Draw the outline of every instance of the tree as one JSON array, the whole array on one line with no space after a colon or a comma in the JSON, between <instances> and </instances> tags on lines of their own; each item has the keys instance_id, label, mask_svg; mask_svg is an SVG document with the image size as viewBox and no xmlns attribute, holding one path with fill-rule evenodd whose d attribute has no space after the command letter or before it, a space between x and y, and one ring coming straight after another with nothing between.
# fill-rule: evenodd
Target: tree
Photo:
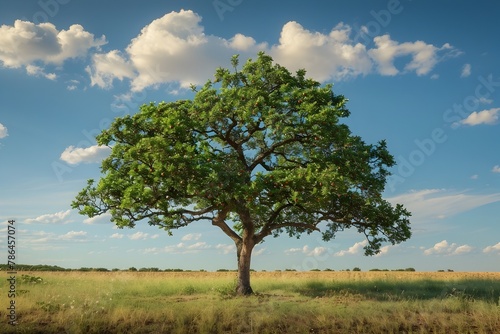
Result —
<instances>
[{"instance_id":1,"label":"tree","mask_svg":"<svg viewBox=\"0 0 500 334\"><path fill-rule=\"evenodd\" d=\"M221 68L216 70L215 77L199 89L193 86L194 99L143 105L138 113L118 118L97 137L98 144L112 147L112 154L101 163L102 178L96 183L92 179L71 204L82 214L92 217L109 212L117 227L134 227L137 222L145 221L168 232L201 221L209 221L232 239L236 246L238 269L237 290L238 294L251 294L250 267L252 249L268 236L276 237L283 233L299 238L301 234L319 231L325 241L331 240L340 230L355 228L366 237L365 255L378 253L383 242L399 243L410 238L409 213L401 204L393 206L381 197L390 168L396 163L387 149L385 141L368 145L360 137L352 135L347 125L339 121L349 115L344 96L334 94L330 84L324 85L306 77L305 69L292 74L263 53L259 53L256 60L248 60L239 71L237 55L232 58L233 70Z\"/></svg>"}]
</instances>

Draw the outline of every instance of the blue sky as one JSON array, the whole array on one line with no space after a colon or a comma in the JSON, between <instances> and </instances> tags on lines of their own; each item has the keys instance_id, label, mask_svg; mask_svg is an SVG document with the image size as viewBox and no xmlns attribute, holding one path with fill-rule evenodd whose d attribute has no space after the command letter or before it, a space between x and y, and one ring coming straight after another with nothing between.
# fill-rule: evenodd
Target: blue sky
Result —
<instances>
[{"instance_id":1,"label":"blue sky","mask_svg":"<svg viewBox=\"0 0 500 334\"><path fill-rule=\"evenodd\" d=\"M351 115L346 121L353 132L372 144L384 138L398 163L383 195L392 203L403 203L412 213L413 238L398 246L384 245L379 256L363 257L364 238L353 231L342 232L330 243L321 242L319 233L297 239L268 239L254 250L253 267L258 270L293 269L400 268L413 267L422 272L449 268L458 271L499 271L500 256L500 136L498 120L500 113L500 52L498 19L500 4L487 0L473 2L392 0L386 1L339 1L321 2L287 1L286 6L268 1L231 0L121 1L45 0L0 3L0 234L0 254L6 257L7 220L16 219L19 263L58 265L71 268L90 267L127 268L131 266L212 270L237 267L233 242L207 221L174 232L174 237L145 224L132 229L116 229L106 216L87 220L69 206L88 178L99 178L99 163L109 150L97 146L94 138L113 118L136 112L140 104L152 101L171 101L192 96L187 86L206 82L218 66L230 67L230 56L237 53L244 60L263 50L292 71L304 67L310 76L324 83L333 82L335 93L347 96Z\"/></svg>"}]
</instances>

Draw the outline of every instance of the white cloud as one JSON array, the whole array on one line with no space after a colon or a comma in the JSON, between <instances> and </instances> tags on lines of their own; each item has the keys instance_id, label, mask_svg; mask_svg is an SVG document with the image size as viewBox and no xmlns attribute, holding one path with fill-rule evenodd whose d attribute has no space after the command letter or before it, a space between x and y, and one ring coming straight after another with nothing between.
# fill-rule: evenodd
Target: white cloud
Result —
<instances>
[{"instance_id":1,"label":"white cloud","mask_svg":"<svg viewBox=\"0 0 500 334\"><path fill-rule=\"evenodd\" d=\"M400 43L391 39L389 35L384 35L373 38L377 48L368 51L369 55L373 58L377 65L379 73L383 75L395 75L401 73L394 64L396 58L400 57L411 56L411 61L404 66L404 71L414 71L418 76L428 74L442 58L441 53L449 55L456 51L451 45L445 44L439 48L431 44L427 44L422 41Z\"/></svg>"},{"instance_id":2,"label":"white cloud","mask_svg":"<svg viewBox=\"0 0 500 334\"><path fill-rule=\"evenodd\" d=\"M354 245L350 247L346 250L342 250L338 252L337 252L333 255L337 256L354 255L359 253L363 248L365 246L369 243L368 242L367 240L363 240L363 241L355 243Z\"/></svg>"},{"instance_id":3,"label":"white cloud","mask_svg":"<svg viewBox=\"0 0 500 334\"><path fill-rule=\"evenodd\" d=\"M184 235L181 240L184 241L199 240L201 238L201 234L199 233L192 233L188 234Z\"/></svg>"},{"instance_id":4,"label":"white cloud","mask_svg":"<svg viewBox=\"0 0 500 334\"><path fill-rule=\"evenodd\" d=\"M496 165L492 168L492 172L496 173L500 173L500 165Z\"/></svg>"},{"instance_id":5,"label":"white cloud","mask_svg":"<svg viewBox=\"0 0 500 334\"><path fill-rule=\"evenodd\" d=\"M412 214L411 220L413 224L423 222L430 222L439 219L451 217L460 213L468 211L484 205L500 201L500 193L486 194L468 194L464 192L449 191L442 189L423 189L425 190L414 191L386 199L393 204L399 203L404 205Z\"/></svg>"},{"instance_id":6,"label":"white cloud","mask_svg":"<svg viewBox=\"0 0 500 334\"><path fill-rule=\"evenodd\" d=\"M324 33L308 30L296 21L287 22L282 28L278 44L269 46L267 42L259 43L252 37L238 33L229 39L204 33L204 28L201 24L201 17L190 10L182 10L164 15L145 26L123 51L117 50L93 55L91 65L87 67L92 84L104 88L111 88L114 79L122 80L130 78L132 91L136 91L166 83L178 83L182 89L194 84L200 84L211 78L216 68L221 66L226 67L232 55L239 54L242 63L262 50L272 56L275 61L293 71L305 68L309 76L319 81L338 80L373 73L375 65L382 75L392 75L403 73L393 65L398 58L410 57L410 61L404 65L404 72L414 72L418 75L428 74L434 66L448 55L456 54L457 50L448 44L438 47L421 41L400 43L392 40L389 35L379 36L374 39L377 48L368 49L366 45L356 42L351 37L352 28L344 23L337 24L329 33Z\"/></svg>"},{"instance_id":7,"label":"white cloud","mask_svg":"<svg viewBox=\"0 0 500 334\"><path fill-rule=\"evenodd\" d=\"M199 242L186 246L186 249L191 251L196 250L198 250L210 248L210 246L205 242Z\"/></svg>"},{"instance_id":8,"label":"white cloud","mask_svg":"<svg viewBox=\"0 0 500 334\"><path fill-rule=\"evenodd\" d=\"M285 24L282 29L278 45L273 46L269 51L275 61L293 71L303 68L307 70L309 76L319 81L325 81L331 79L339 80L345 78L368 74L372 69L372 62L368 54L365 46L360 43L354 44L350 38L351 28L347 25L341 23L334 28L329 34L324 34L307 30L303 26L296 22L292 21Z\"/></svg>"},{"instance_id":9,"label":"white cloud","mask_svg":"<svg viewBox=\"0 0 500 334\"><path fill-rule=\"evenodd\" d=\"M254 256L258 256L263 254L266 249L267 248L261 248L257 250L254 250L253 255Z\"/></svg>"},{"instance_id":10,"label":"white cloud","mask_svg":"<svg viewBox=\"0 0 500 334\"><path fill-rule=\"evenodd\" d=\"M238 53L244 58L248 55L253 55L259 50L264 48L266 44L258 44L250 37L239 34L228 40L220 37L205 34L201 25L201 17L190 10L182 10L178 12L172 12L153 21L142 29L139 35L133 39L126 49L126 55L122 55L119 51L114 50L106 54L95 55L91 65L87 70L91 76L92 84L104 88L110 87L114 79L121 79L128 78L132 79L131 85L133 90L138 91L148 87L167 82L178 82L182 88L187 88L192 84L198 84L203 83L212 76L215 69L227 63L232 55Z\"/></svg>"},{"instance_id":11,"label":"white cloud","mask_svg":"<svg viewBox=\"0 0 500 334\"><path fill-rule=\"evenodd\" d=\"M106 43L105 36L95 39L94 35L84 30L82 26L78 24L71 25L68 30L57 30L53 24L49 23L45 23L35 24L31 22L16 20L13 26L5 25L0 26L0 60L5 67L14 68L25 66L28 73L35 74L42 74L43 70L37 66L33 67L35 63L39 62L47 64L61 65L65 60L85 56L91 48L97 49Z\"/></svg>"},{"instance_id":12,"label":"white cloud","mask_svg":"<svg viewBox=\"0 0 500 334\"><path fill-rule=\"evenodd\" d=\"M100 224L110 224L111 214L107 213L101 215L92 217L93 218L87 218L82 221L84 222L82 223L91 225Z\"/></svg>"},{"instance_id":13,"label":"white cloud","mask_svg":"<svg viewBox=\"0 0 500 334\"><path fill-rule=\"evenodd\" d=\"M500 253L500 242L492 246L488 246L483 249L483 252L486 253L496 252Z\"/></svg>"},{"instance_id":14,"label":"white cloud","mask_svg":"<svg viewBox=\"0 0 500 334\"><path fill-rule=\"evenodd\" d=\"M483 110L479 112L475 112L471 113L468 117L461 121L459 122L462 124L473 126L483 124L496 124L499 118L500 110L500 108L491 108L493 109Z\"/></svg>"},{"instance_id":15,"label":"white cloud","mask_svg":"<svg viewBox=\"0 0 500 334\"><path fill-rule=\"evenodd\" d=\"M473 249L474 248L468 245L461 245L463 246L459 246L453 251L452 255L460 255L468 253L472 251Z\"/></svg>"},{"instance_id":16,"label":"white cloud","mask_svg":"<svg viewBox=\"0 0 500 334\"><path fill-rule=\"evenodd\" d=\"M459 246L455 243L449 244L446 240L442 240L442 241L437 243L432 247L424 250L424 255L434 255L432 254L441 255L462 255L471 252L474 248L468 245L463 245Z\"/></svg>"},{"instance_id":17,"label":"white cloud","mask_svg":"<svg viewBox=\"0 0 500 334\"><path fill-rule=\"evenodd\" d=\"M96 85L102 88L112 88L112 83L115 78L121 80L125 78L131 78L135 77L133 65L126 61L125 59L118 50L114 50L106 54L94 54L92 58L92 66L89 66L85 69L90 76L92 86Z\"/></svg>"},{"instance_id":18,"label":"white cloud","mask_svg":"<svg viewBox=\"0 0 500 334\"><path fill-rule=\"evenodd\" d=\"M65 222L63 223L67 223L70 221L66 221L67 218L70 214L71 210L66 210L68 211L63 211L52 214L45 214L32 219L26 219L25 222L28 223L42 223L47 224Z\"/></svg>"},{"instance_id":19,"label":"white cloud","mask_svg":"<svg viewBox=\"0 0 500 334\"><path fill-rule=\"evenodd\" d=\"M227 254L234 253L236 250L235 245L229 244L231 245L225 244L218 244L214 247L218 250L222 251L223 254Z\"/></svg>"},{"instance_id":20,"label":"white cloud","mask_svg":"<svg viewBox=\"0 0 500 334\"><path fill-rule=\"evenodd\" d=\"M150 234L142 232L141 232L137 232L133 234L128 236L130 240L143 240L147 239L148 235Z\"/></svg>"},{"instance_id":21,"label":"white cloud","mask_svg":"<svg viewBox=\"0 0 500 334\"><path fill-rule=\"evenodd\" d=\"M81 238L86 236L87 234L87 232L83 231L70 231L65 234L60 236L60 239L63 240L70 240L81 239Z\"/></svg>"},{"instance_id":22,"label":"white cloud","mask_svg":"<svg viewBox=\"0 0 500 334\"><path fill-rule=\"evenodd\" d=\"M42 76L50 80L55 80L57 77L58 76L54 73L45 73L43 68L33 65L27 65L26 68L26 72L30 75L38 77L38 76Z\"/></svg>"},{"instance_id":23,"label":"white cloud","mask_svg":"<svg viewBox=\"0 0 500 334\"><path fill-rule=\"evenodd\" d=\"M461 73L461 77L469 77L471 74L471 65L469 64L465 64L462 69Z\"/></svg>"},{"instance_id":24,"label":"white cloud","mask_svg":"<svg viewBox=\"0 0 500 334\"><path fill-rule=\"evenodd\" d=\"M115 233L111 235L110 238L115 239L121 239L125 236L123 234L119 233Z\"/></svg>"},{"instance_id":25,"label":"white cloud","mask_svg":"<svg viewBox=\"0 0 500 334\"><path fill-rule=\"evenodd\" d=\"M4 138L8 136L8 130L4 125L0 123L0 139Z\"/></svg>"},{"instance_id":26,"label":"white cloud","mask_svg":"<svg viewBox=\"0 0 500 334\"><path fill-rule=\"evenodd\" d=\"M478 101L480 102L478 103L485 104L489 104L493 103L493 100L492 99L488 99L485 97L480 97Z\"/></svg>"},{"instance_id":27,"label":"white cloud","mask_svg":"<svg viewBox=\"0 0 500 334\"><path fill-rule=\"evenodd\" d=\"M389 251L393 248L395 248L399 246L400 245L387 245L380 248L380 252L375 255L375 257L379 257L388 254Z\"/></svg>"},{"instance_id":28,"label":"white cloud","mask_svg":"<svg viewBox=\"0 0 500 334\"><path fill-rule=\"evenodd\" d=\"M108 146L104 146L95 145L87 148L77 148L73 146L70 146L64 150L64 151L59 158L69 164L74 165L81 163L95 163L100 162L110 154L111 150Z\"/></svg>"},{"instance_id":29,"label":"white cloud","mask_svg":"<svg viewBox=\"0 0 500 334\"><path fill-rule=\"evenodd\" d=\"M476 175L472 175L470 178L473 180L477 180L479 177L479 175L475 174Z\"/></svg>"}]
</instances>

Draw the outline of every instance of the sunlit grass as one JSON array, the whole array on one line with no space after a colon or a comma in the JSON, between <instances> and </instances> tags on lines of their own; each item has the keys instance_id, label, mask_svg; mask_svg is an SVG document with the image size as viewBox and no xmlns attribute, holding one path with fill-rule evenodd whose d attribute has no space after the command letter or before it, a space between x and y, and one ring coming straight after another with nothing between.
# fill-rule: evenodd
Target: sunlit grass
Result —
<instances>
[{"instance_id":1,"label":"sunlit grass","mask_svg":"<svg viewBox=\"0 0 500 334\"><path fill-rule=\"evenodd\" d=\"M252 273L252 285L256 293L248 297L234 296L235 273L208 273L204 272L176 273L114 272L110 273L90 272L34 272L27 275L33 279L19 280L17 289L22 293L16 298L19 325L13 328L7 324L5 308L0 308L0 333L7 333L171 333L430 333L495 333L500 327L500 274L469 273L329 272L282 272ZM7 282L2 282L1 289Z\"/></svg>"}]
</instances>

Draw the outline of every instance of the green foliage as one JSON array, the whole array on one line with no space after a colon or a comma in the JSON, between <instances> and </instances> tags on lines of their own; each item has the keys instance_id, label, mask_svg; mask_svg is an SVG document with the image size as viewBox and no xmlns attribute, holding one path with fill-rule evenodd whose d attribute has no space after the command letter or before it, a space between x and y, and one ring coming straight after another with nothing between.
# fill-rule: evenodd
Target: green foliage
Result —
<instances>
[{"instance_id":1,"label":"green foliage","mask_svg":"<svg viewBox=\"0 0 500 334\"><path fill-rule=\"evenodd\" d=\"M195 90L194 99L143 105L138 113L118 118L97 137L98 144L112 147L112 154L102 162L102 178L97 182L89 179L87 187L80 192L72 204L82 214L92 217L109 211L117 227L134 227L137 222L144 221L170 232L196 221L209 220L237 243L246 238L256 244L269 235L278 236L283 233L295 237L318 230L326 241L334 238L337 232L352 228L365 235L368 241L364 254L371 255L378 253L383 242L399 243L410 238L409 213L401 204L393 206L381 197L389 170L396 163L383 140L375 144L366 144L360 137L353 135L342 119L349 116L346 97L332 93L332 85L323 85L306 77L304 69L293 74L261 52L255 60L249 60L238 70L238 56L232 57L233 70L218 68L214 80Z\"/></svg>"}]
</instances>

